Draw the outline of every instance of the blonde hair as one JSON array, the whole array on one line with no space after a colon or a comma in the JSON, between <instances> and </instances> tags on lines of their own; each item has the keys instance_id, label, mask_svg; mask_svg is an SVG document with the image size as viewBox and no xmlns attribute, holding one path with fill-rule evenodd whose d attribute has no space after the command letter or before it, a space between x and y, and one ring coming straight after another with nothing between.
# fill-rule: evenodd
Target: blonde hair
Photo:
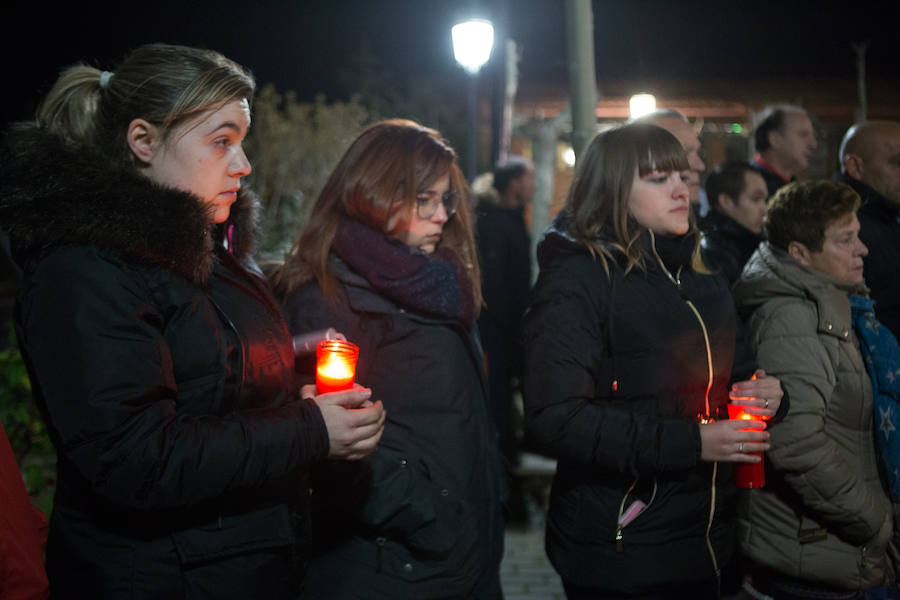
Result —
<instances>
[{"instance_id":1,"label":"blonde hair","mask_svg":"<svg viewBox=\"0 0 900 600\"><path fill-rule=\"evenodd\" d=\"M65 69L39 107L36 116L37 124L58 135L70 144L96 149L115 161L134 165L136 160L125 139L125 132L132 119L142 118L161 129L165 137L175 126L200 113L218 108L236 99L251 101L255 86L252 75L237 64L214 51L167 44L148 44L133 50L113 72L107 74L96 68L81 64Z\"/></svg>"}]
</instances>

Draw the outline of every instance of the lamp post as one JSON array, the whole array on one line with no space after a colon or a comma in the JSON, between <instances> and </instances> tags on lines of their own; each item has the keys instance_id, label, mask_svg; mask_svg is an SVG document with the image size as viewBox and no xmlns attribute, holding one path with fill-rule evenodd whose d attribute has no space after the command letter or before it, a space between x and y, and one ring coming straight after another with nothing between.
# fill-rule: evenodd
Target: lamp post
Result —
<instances>
[{"instance_id":1,"label":"lamp post","mask_svg":"<svg viewBox=\"0 0 900 600\"><path fill-rule=\"evenodd\" d=\"M486 63L490 56L493 43L493 26L489 21L478 19L472 19L453 26L451 30L452 41L455 59L469 74L468 104L469 132L467 159L467 176L470 182L476 177L477 131L477 76L482 66Z\"/></svg>"},{"instance_id":2,"label":"lamp post","mask_svg":"<svg viewBox=\"0 0 900 600\"><path fill-rule=\"evenodd\" d=\"M630 118L635 119L650 113L656 110L656 100L654 95L647 93L640 93L631 96L629 102Z\"/></svg>"}]
</instances>

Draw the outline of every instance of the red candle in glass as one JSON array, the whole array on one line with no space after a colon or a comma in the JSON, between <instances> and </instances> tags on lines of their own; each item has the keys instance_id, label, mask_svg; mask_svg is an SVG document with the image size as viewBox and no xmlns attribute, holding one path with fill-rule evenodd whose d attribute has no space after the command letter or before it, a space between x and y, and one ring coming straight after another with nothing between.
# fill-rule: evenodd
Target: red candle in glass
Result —
<instances>
[{"instance_id":1,"label":"red candle in glass","mask_svg":"<svg viewBox=\"0 0 900 600\"><path fill-rule=\"evenodd\" d=\"M760 488L765 485L765 471L762 451L747 454L760 457L760 461L755 463L734 463L735 484L739 488L747 489ZM729 419L734 420L748 420L761 421L766 420L762 417L745 412L745 406L728 403L728 409ZM747 431L757 431L754 429L748 429Z\"/></svg>"},{"instance_id":2,"label":"red candle in glass","mask_svg":"<svg viewBox=\"0 0 900 600\"><path fill-rule=\"evenodd\" d=\"M359 349L356 345L344 340L321 340L317 346L316 385L318 394L347 390L353 387L355 372Z\"/></svg>"}]
</instances>

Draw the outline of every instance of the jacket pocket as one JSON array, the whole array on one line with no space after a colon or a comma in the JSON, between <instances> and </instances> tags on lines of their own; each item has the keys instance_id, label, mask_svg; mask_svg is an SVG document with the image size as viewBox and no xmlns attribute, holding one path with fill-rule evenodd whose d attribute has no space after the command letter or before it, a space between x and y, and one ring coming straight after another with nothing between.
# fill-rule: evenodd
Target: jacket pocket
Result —
<instances>
[{"instance_id":1,"label":"jacket pocket","mask_svg":"<svg viewBox=\"0 0 900 600\"><path fill-rule=\"evenodd\" d=\"M471 526L471 522L466 518L466 505L460 497L461 490L453 490L443 487L431 478L427 466L421 462L422 472L415 475L411 488L415 510L421 520L417 526L412 528L405 541L411 550L418 556L432 560L447 556L455 548Z\"/></svg>"},{"instance_id":2,"label":"jacket pocket","mask_svg":"<svg viewBox=\"0 0 900 600\"><path fill-rule=\"evenodd\" d=\"M865 585L869 586L881 583L885 575L889 558L888 548L893 532L893 516L889 510L887 515L879 531L870 542L860 547L860 564L862 568L862 580Z\"/></svg>"},{"instance_id":3,"label":"jacket pocket","mask_svg":"<svg viewBox=\"0 0 900 600\"><path fill-rule=\"evenodd\" d=\"M233 515L223 516L219 519L199 527L174 533L172 537L179 559L186 566L197 563L216 560L236 555L283 548L287 550L295 543L288 506L284 505L276 505Z\"/></svg>"},{"instance_id":4,"label":"jacket pocket","mask_svg":"<svg viewBox=\"0 0 900 600\"><path fill-rule=\"evenodd\" d=\"M569 540L581 544L596 545L600 543L612 545L615 541L621 504L629 497L635 500L634 489L635 479L627 480L622 476L615 475L615 481L610 480L605 486L595 481L579 481L571 483L563 477L558 477L551 492L550 518L557 529ZM561 480L561 485L556 484Z\"/></svg>"},{"instance_id":5,"label":"jacket pocket","mask_svg":"<svg viewBox=\"0 0 900 600\"><path fill-rule=\"evenodd\" d=\"M624 548L625 528L636 520L648 510L655 500L657 489L657 483L655 478L653 479L652 490L648 499L640 494L634 493L639 481L639 477L630 485L619 504L618 515L616 523L615 540L617 552L622 552Z\"/></svg>"}]
</instances>

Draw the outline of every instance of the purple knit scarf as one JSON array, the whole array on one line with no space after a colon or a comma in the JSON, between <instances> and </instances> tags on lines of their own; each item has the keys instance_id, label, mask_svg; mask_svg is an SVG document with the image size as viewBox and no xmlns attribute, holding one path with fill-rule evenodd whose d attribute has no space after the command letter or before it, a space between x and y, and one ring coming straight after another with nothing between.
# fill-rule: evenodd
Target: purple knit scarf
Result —
<instances>
[{"instance_id":1,"label":"purple knit scarf","mask_svg":"<svg viewBox=\"0 0 900 600\"><path fill-rule=\"evenodd\" d=\"M343 218L340 224L332 246L333 251L353 269L365 278L375 290L405 308L428 315L452 319L461 323L467 328L471 328L475 318L475 308L470 281L456 254L448 248L440 248L431 256L381 232L349 218Z\"/></svg>"}]
</instances>

